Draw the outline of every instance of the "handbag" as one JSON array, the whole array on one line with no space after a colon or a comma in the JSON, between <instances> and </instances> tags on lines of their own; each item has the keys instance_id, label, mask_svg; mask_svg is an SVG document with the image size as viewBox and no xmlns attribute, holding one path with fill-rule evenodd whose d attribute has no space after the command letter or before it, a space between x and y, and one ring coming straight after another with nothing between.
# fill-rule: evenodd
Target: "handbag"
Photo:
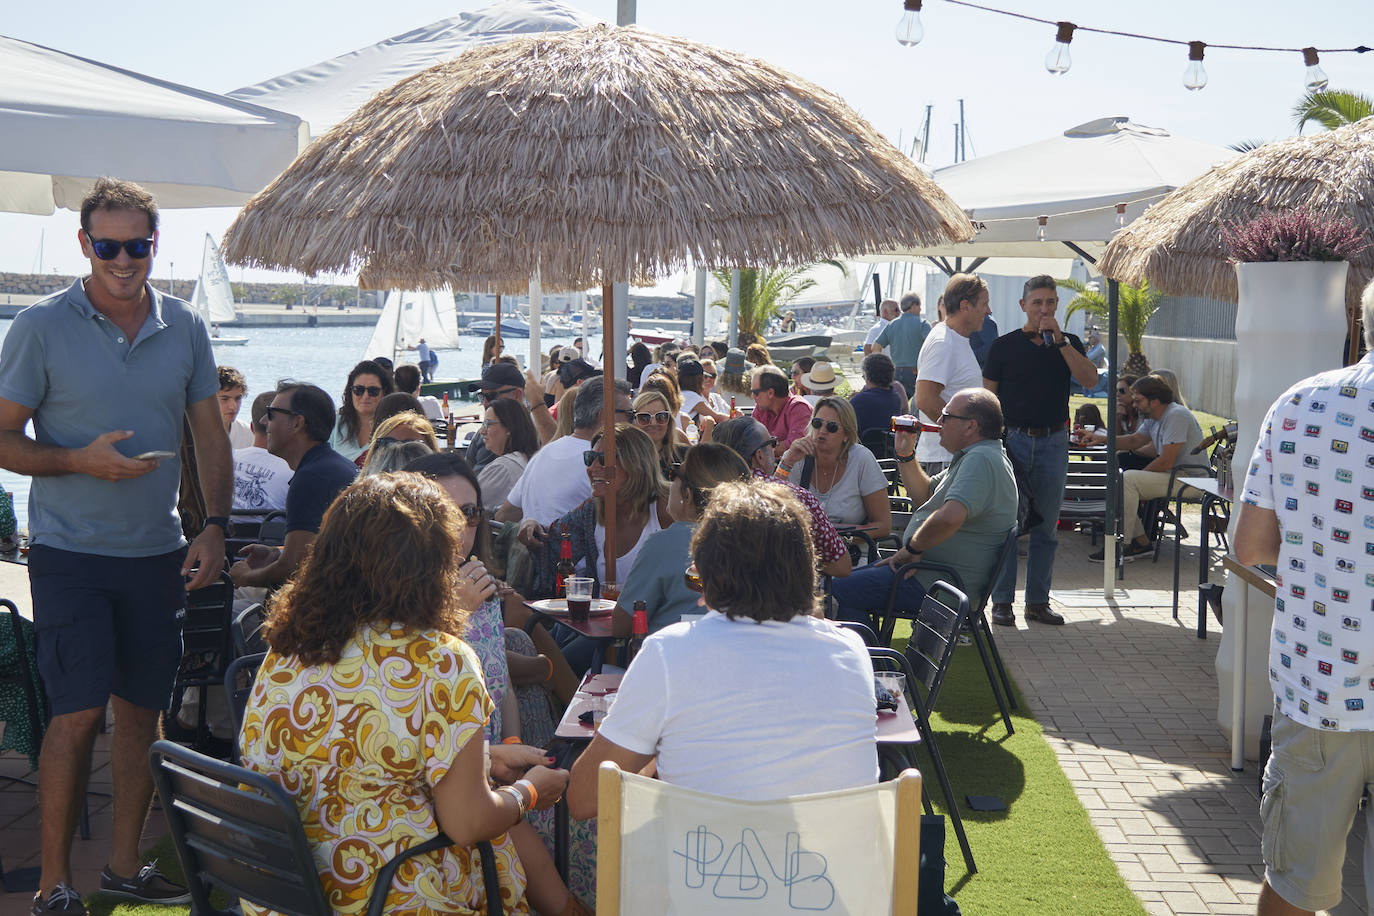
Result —
<instances>
[{"instance_id":1,"label":"handbag","mask_svg":"<svg viewBox=\"0 0 1374 916\"><path fill-rule=\"evenodd\" d=\"M8 539L14 537L17 527L17 521L14 511L12 494L7 491L0 490L0 539Z\"/></svg>"}]
</instances>

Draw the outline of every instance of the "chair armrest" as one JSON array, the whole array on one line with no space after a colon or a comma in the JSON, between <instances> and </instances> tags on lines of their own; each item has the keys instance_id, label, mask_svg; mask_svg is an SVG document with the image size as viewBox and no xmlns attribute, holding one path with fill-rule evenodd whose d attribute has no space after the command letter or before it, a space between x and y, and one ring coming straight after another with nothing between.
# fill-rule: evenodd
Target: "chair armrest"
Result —
<instances>
[{"instance_id":1,"label":"chair armrest","mask_svg":"<svg viewBox=\"0 0 1374 916\"><path fill-rule=\"evenodd\" d=\"M444 833L440 832L430 839L415 845L403 851L386 863L378 873L368 905L367 916L382 916L389 891L396 871L403 862L415 856L446 848L453 843Z\"/></svg>"}]
</instances>

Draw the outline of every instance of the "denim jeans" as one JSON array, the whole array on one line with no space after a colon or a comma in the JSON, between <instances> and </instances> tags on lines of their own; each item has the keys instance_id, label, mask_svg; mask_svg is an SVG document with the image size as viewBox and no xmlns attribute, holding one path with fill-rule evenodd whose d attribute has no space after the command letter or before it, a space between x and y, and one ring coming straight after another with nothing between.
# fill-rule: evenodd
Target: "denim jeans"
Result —
<instances>
[{"instance_id":1,"label":"denim jeans","mask_svg":"<svg viewBox=\"0 0 1374 916\"><path fill-rule=\"evenodd\" d=\"M888 591L896 573L890 566L869 566L854 570L849 576L832 578L831 591L837 602L837 619L859 622L867 624L871 622L869 611L882 611L885 607ZM925 597L925 590L915 575L905 579L899 587L896 599L896 607L903 609L917 609Z\"/></svg>"},{"instance_id":2,"label":"denim jeans","mask_svg":"<svg viewBox=\"0 0 1374 916\"><path fill-rule=\"evenodd\" d=\"M1031 491L1030 495L1043 521L1029 531L1029 551L1024 599L1027 604L1048 602L1057 542L1057 524L1066 482L1068 459L1068 433L1067 428L1047 437L1031 437L1015 429L1008 431L1005 442L1006 450L1013 463L1022 471ZM1012 554L997 577L992 593L993 602L1010 604L1014 600L1017 576L1017 556Z\"/></svg>"},{"instance_id":3,"label":"denim jeans","mask_svg":"<svg viewBox=\"0 0 1374 916\"><path fill-rule=\"evenodd\" d=\"M897 367L894 376L895 381L901 384L906 393L906 398L908 403L914 395L916 380L916 369Z\"/></svg>"}]
</instances>

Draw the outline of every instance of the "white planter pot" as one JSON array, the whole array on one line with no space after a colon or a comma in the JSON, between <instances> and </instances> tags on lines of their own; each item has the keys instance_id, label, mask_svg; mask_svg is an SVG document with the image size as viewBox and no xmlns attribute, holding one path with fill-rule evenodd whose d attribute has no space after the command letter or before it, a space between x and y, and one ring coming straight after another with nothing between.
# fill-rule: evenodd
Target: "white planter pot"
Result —
<instances>
[{"instance_id":1,"label":"white planter pot","mask_svg":"<svg viewBox=\"0 0 1374 916\"><path fill-rule=\"evenodd\" d=\"M1293 384L1312 375L1341 366L1347 325L1345 299L1348 262L1280 262L1237 264L1239 302L1236 323L1238 358L1235 400L1238 424L1238 439L1233 462L1233 483L1240 490L1265 418L1274 401ZM1252 589L1248 604L1246 720L1245 731L1248 758L1256 758L1260 721L1272 711L1273 700L1267 677L1272 600ZM1225 626L1216 665L1219 688L1219 722L1229 731L1231 714L1232 627ZM1249 586L1230 575L1224 595L1225 620L1230 624L1239 612L1238 590Z\"/></svg>"}]
</instances>

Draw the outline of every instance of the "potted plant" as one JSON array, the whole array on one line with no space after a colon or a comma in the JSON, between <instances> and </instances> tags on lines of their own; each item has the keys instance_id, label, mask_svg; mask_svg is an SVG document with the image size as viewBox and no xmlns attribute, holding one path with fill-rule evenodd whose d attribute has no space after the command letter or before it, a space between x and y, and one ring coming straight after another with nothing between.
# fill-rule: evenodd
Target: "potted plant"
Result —
<instances>
[{"instance_id":1,"label":"potted plant","mask_svg":"<svg viewBox=\"0 0 1374 916\"><path fill-rule=\"evenodd\" d=\"M1148 282L1143 282L1138 288L1126 283L1119 283L1118 322L1119 333L1127 344L1128 356L1120 373L1141 376L1150 373L1150 365L1143 351L1143 339L1148 322L1158 307L1162 294L1149 288ZM1101 326L1105 326L1109 319L1108 301L1099 284L1095 282L1085 284L1072 278L1055 280L1059 286L1074 290L1077 294L1067 307L1066 320L1080 310L1097 318Z\"/></svg>"}]
</instances>

